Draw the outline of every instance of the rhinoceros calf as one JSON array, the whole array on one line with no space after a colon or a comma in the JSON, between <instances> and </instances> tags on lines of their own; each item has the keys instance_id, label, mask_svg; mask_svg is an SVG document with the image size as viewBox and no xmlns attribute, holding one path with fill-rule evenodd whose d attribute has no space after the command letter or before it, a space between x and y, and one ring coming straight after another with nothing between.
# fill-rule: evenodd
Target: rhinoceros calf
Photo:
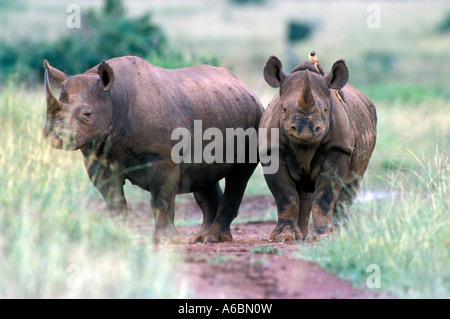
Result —
<instances>
[{"instance_id":1,"label":"rhinoceros calf","mask_svg":"<svg viewBox=\"0 0 450 319\"><path fill-rule=\"evenodd\" d=\"M330 73L325 73L320 64L305 62L294 68L291 74L287 75L282 71L282 64L277 57L273 56L266 61L264 76L267 83L274 88L280 88L264 113L260 123L260 128L279 128L279 141L274 141L269 131L267 142L259 148L266 148L263 153L268 152L269 145L275 145L271 151L279 154L279 169L275 174L265 173L265 179L275 199L278 211L278 224L270 236L270 240L299 240L308 235L308 223L312 212L314 229L317 234L329 234L333 228L333 215L342 214L349 208L353 201L375 145L376 137L376 112L374 104L358 90L348 84L348 69L344 59L335 62Z\"/></svg>"},{"instance_id":2,"label":"rhinoceros calf","mask_svg":"<svg viewBox=\"0 0 450 319\"><path fill-rule=\"evenodd\" d=\"M203 65L189 68L171 70L158 67L136 57L127 56L108 60L80 75L69 76L44 62L47 106L47 116L44 134L53 147L68 150L81 150L89 177L104 198L108 208L115 215L126 216L127 205L123 188L126 179L151 193L151 204L156 225L154 237L156 241L166 240L179 241L179 236L174 225L175 194L192 192L203 213L203 222L200 232L192 238L192 242L202 241L215 242L232 240L230 225L237 213L248 180L257 165L255 161L224 163L200 160L174 161L172 149L178 141L172 139L173 130L182 128L189 132L194 132L194 123L200 123L203 131L212 128L225 132L226 128L257 129L263 110L259 101L239 79L226 69ZM60 99L54 97L48 82L61 89ZM224 177L226 184L223 194L219 184ZM237 143L233 151L237 151Z\"/></svg>"}]
</instances>

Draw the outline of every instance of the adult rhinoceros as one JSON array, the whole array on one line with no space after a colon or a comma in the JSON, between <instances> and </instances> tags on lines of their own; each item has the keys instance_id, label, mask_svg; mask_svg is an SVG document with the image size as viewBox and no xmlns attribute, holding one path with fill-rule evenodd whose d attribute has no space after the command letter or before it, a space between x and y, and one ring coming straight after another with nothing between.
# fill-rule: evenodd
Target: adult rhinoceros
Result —
<instances>
[{"instance_id":1,"label":"adult rhinoceros","mask_svg":"<svg viewBox=\"0 0 450 319\"><path fill-rule=\"evenodd\" d=\"M260 148L267 148L261 153L269 153L268 145L275 145L278 149L272 149L272 153L279 154L279 167L276 173L265 173L265 179L275 199L278 210L278 224L270 236L270 240L296 240L301 239L308 234L308 222L312 211L315 232L319 234L328 234L333 228L332 219L338 212L342 213L352 204L361 180L366 169L376 141L376 112L374 104L358 90L348 84L348 69L344 59L335 62L330 73L325 73L320 65L308 61L294 68L291 74L287 75L283 72L280 60L273 55L265 62L264 75L267 83L274 88L280 88L264 113L260 123L260 129L271 129L267 140ZM279 141L273 141L274 137L270 134L274 128L279 130Z\"/></svg>"},{"instance_id":2,"label":"adult rhinoceros","mask_svg":"<svg viewBox=\"0 0 450 319\"><path fill-rule=\"evenodd\" d=\"M108 60L79 75L69 76L44 62L47 106L47 117L44 134L53 147L69 150L81 150L89 177L106 201L108 209L122 217L126 212L127 206L123 188L126 179L151 193L151 204L156 224L155 241L165 240L178 241L179 236L174 225L175 194L192 192L203 213L203 222L200 232L192 238L191 242L202 241L215 242L232 240L230 224L236 216L248 180L257 165L256 161L224 163L200 160L174 161L172 149L178 141L172 139L173 130L182 128L189 132L194 131L194 123L201 123L203 132L211 127L224 133L227 128L257 129L263 110L259 101L239 79L226 69L203 65L189 68L169 70L155 66L138 57L127 56ZM48 83L61 88L60 99L55 98ZM227 183L223 194L219 182L223 177ZM238 153L237 144L231 152Z\"/></svg>"}]
</instances>

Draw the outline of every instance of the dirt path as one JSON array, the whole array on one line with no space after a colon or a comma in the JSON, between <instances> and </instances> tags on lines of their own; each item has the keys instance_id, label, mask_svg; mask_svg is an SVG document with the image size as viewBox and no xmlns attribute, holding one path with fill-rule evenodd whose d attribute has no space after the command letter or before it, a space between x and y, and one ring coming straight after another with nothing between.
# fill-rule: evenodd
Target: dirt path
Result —
<instances>
[{"instance_id":1,"label":"dirt path","mask_svg":"<svg viewBox=\"0 0 450 319\"><path fill-rule=\"evenodd\" d=\"M340 279L322 269L317 264L299 259L298 252L298 246L306 243L294 244L273 243L268 241L269 235L275 226L275 221L258 222L234 223L231 228L234 242L213 244L189 244L188 239L199 230L200 226L179 226L183 221L200 220L203 214L193 201L185 201L177 204L176 224L183 243L171 246L177 253L183 256L184 262L183 267L191 283L195 298L243 298L247 299L274 298L376 298L376 294L368 290L361 290L353 288L349 282ZM240 213L237 219L250 220L259 212L262 206L266 211L269 204L275 209L272 199L268 196L244 198ZM148 203L139 203L132 211L132 222L139 232L150 235L153 231L153 226L147 215L149 208Z\"/></svg>"}]
</instances>

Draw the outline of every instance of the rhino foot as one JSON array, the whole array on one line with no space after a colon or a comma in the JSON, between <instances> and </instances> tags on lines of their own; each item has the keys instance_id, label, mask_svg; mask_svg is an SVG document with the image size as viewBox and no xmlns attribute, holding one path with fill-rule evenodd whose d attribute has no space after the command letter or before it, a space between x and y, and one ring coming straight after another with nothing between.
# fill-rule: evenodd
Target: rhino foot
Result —
<instances>
[{"instance_id":1,"label":"rhino foot","mask_svg":"<svg viewBox=\"0 0 450 319\"><path fill-rule=\"evenodd\" d=\"M179 243L181 240L180 236L174 227L171 228L169 227L166 228L157 228L154 235L154 243Z\"/></svg>"},{"instance_id":2,"label":"rhino foot","mask_svg":"<svg viewBox=\"0 0 450 319\"><path fill-rule=\"evenodd\" d=\"M300 230L300 229L297 224L298 223L289 222L287 223L278 223L276 227L272 232L269 239L270 241L281 242L291 242L304 239L304 237Z\"/></svg>"},{"instance_id":3,"label":"rhino foot","mask_svg":"<svg viewBox=\"0 0 450 319\"><path fill-rule=\"evenodd\" d=\"M202 230L198 233L192 237L190 238L189 243L193 244L196 243L214 243L232 241L232 237L231 232L230 230L220 230L215 228L217 227L210 227L205 230Z\"/></svg>"},{"instance_id":4,"label":"rhino foot","mask_svg":"<svg viewBox=\"0 0 450 319\"><path fill-rule=\"evenodd\" d=\"M331 225L324 223L322 224L318 223L314 223L313 238L316 240L318 240L322 238L330 238L335 228L333 225Z\"/></svg>"},{"instance_id":5,"label":"rhino foot","mask_svg":"<svg viewBox=\"0 0 450 319\"><path fill-rule=\"evenodd\" d=\"M109 214L114 223L119 225L124 224L126 224L127 220L127 209L126 207L124 208L119 208L109 209Z\"/></svg>"}]
</instances>

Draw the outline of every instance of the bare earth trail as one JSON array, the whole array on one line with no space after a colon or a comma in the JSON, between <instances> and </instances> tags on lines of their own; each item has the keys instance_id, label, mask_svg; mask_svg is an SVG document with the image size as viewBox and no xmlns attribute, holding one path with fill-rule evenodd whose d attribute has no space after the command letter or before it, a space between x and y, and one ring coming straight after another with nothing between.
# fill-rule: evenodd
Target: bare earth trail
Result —
<instances>
[{"instance_id":1,"label":"bare earth trail","mask_svg":"<svg viewBox=\"0 0 450 319\"><path fill-rule=\"evenodd\" d=\"M253 196L244 198L239 215L231 227L234 242L211 244L188 244L189 238L200 229L200 225L188 226L179 226L194 220L201 220L202 214L195 202L185 201L176 204L175 224L181 236L181 243L172 245L162 244L156 249L163 249L168 246L183 257L184 261L182 266L187 276L195 298L215 298L273 299L280 298L284 299L305 298L376 298L381 296L372 291L356 289L347 281L340 279L320 268L317 264L299 259L298 252L298 245L308 245L314 243L300 243L292 244L274 243L268 241L270 233L276 225L275 221L259 222L251 222L257 219L261 211L276 210L273 200L270 196ZM148 216L149 202L141 202L130 210L128 217L128 224L144 236L151 236L153 232L153 221Z\"/></svg>"}]
</instances>

